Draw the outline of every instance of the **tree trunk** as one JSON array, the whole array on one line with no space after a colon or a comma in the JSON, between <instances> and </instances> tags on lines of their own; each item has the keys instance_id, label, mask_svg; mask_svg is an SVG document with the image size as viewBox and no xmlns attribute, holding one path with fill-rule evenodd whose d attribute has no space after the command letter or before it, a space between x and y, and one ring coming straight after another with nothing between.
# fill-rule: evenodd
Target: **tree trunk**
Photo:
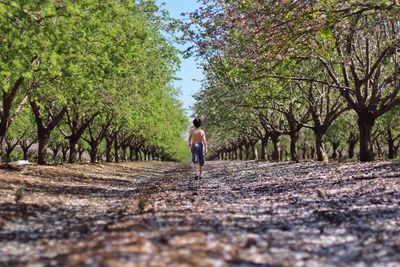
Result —
<instances>
[{"instance_id":1,"label":"tree trunk","mask_svg":"<svg viewBox=\"0 0 400 267\"><path fill-rule=\"evenodd\" d=\"M115 138L114 143L114 160L117 164L120 160L119 153L119 150L120 146L118 141L117 138Z\"/></svg>"},{"instance_id":2,"label":"tree trunk","mask_svg":"<svg viewBox=\"0 0 400 267\"><path fill-rule=\"evenodd\" d=\"M239 145L239 159L242 160L243 160L243 146L241 145Z\"/></svg>"},{"instance_id":3,"label":"tree trunk","mask_svg":"<svg viewBox=\"0 0 400 267\"><path fill-rule=\"evenodd\" d=\"M314 159L315 159L315 148L313 145L310 149L310 154L309 158Z\"/></svg>"},{"instance_id":4,"label":"tree trunk","mask_svg":"<svg viewBox=\"0 0 400 267\"><path fill-rule=\"evenodd\" d=\"M38 143L39 141L38 150L38 165L45 165L47 160L47 149L50 135L53 130L62 119L67 110L66 105L54 116L46 123L44 122L44 118L40 111L38 104L34 101L30 101L31 109L34 115L38 131Z\"/></svg>"},{"instance_id":5,"label":"tree trunk","mask_svg":"<svg viewBox=\"0 0 400 267\"><path fill-rule=\"evenodd\" d=\"M67 160L67 153L69 149L62 148L61 150L62 154L62 158L63 162L66 162Z\"/></svg>"},{"instance_id":6,"label":"tree trunk","mask_svg":"<svg viewBox=\"0 0 400 267\"><path fill-rule=\"evenodd\" d=\"M299 137L299 131L297 131L290 134L290 152L291 160L295 162L299 162L299 159L297 149L297 144Z\"/></svg>"},{"instance_id":7,"label":"tree trunk","mask_svg":"<svg viewBox=\"0 0 400 267\"><path fill-rule=\"evenodd\" d=\"M255 144L250 144L250 160L255 160L256 158L256 151Z\"/></svg>"},{"instance_id":8,"label":"tree trunk","mask_svg":"<svg viewBox=\"0 0 400 267\"><path fill-rule=\"evenodd\" d=\"M96 163L97 159L98 149L99 143L95 141L91 142L90 141L90 146L91 146L89 154L90 156L91 163Z\"/></svg>"},{"instance_id":9,"label":"tree trunk","mask_svg":"<svg viewBox=\"0 0 400 267\"><path fill-rule=\"evenodd\" d=\"M374 119L359 114L358 122L360 137L360 161L365 162L369 162L374 160L373 144L372 139L372 131L374 124Z\"/></svg>"},{"instance_id":10,"label":"tree trunk","mask_svg":"<svg viewBox=\"0 0 400 267\"><path fill-rule=\"evenodd\" d=\"M237 160L238 158L238 150L236 146L234 149L233 156L234 156L234 160Z\"/></svg>"},{"instance_id":11,"label":"tree trunk","mask_svg":"<svg viewBox=\"0 0 400 267\"><path fill-rule=\"evenodd\" d=\"M123 161L127 161L127 153L128 145L123 145L121 146L122 152L122 159Z\"/></svg>"},{"instance_id":12,"label":"tree trunk","mask_svg":"<svg viewBox=\"0 0 400 267\"><path fill-rule=\"evenodd\" d=\"M347 138L348 150L348 156L351 160L354 156L354 152L355 146L358 140L358 138L355 134L351 133L350 132L350 136Z\"/></svg>"},{"instance_id":13,"label":"tree trunk","mask_svg":"<svg viewBox=\"0 0 400 267\"><path fill-rule=\"evenodd\" d=\"M350 159L354 158L355 143L349 143L348 152L348 156Z\"/></svg>"},{"instance_id":14,"label":"tree trunk","mask_svg":"<svg viewBox=\"0 0 400 267\"><path fill-rule=\"evenodd\" d=\"M135 161L140 161L140 154L139 149L135 149Z\"/></svg>"},{"instance_id":15,"label":"tree trunk","mask_svg":"<svg viewBox=\"0 0 400 267\"><path fill-rule=\"evenodd\" d=\"M388 140L388 159L394 159L395 157L395 152L394 141L392 140Z\"/></svg>"},{"instance_id":16,"label":"tree trunk","mask_svg":"<svg viewBox=\"0 0 400 267\"><path fill-rule=\"evenodd\" d=\"M336 142L332 142L332 144L331 142L333 151L332 154L332 159L336 159L338 156L338 150L340 143L340 141Z\"/></svg>"},{"instance_id":17,"label":"tree trunk","mask_svg":"<svg viewBox=\"0 0 400 267\"><path fill-rule=\"evenodd\" d=\"M343 147L337 151L340 153L338 153L339 159L343 159Z\"/></svg>"},{"instance_id":18,"label":"tree trunk","mask_svg":"<svg viewBox=\"0 0 400 267\"><path fill-rule=\"evenodd\" d=\"M75 163L77 159L77 155L78 145L79 138L74 138L76 137L72 136L69 139L69 149L70 153L69 154L69 158L68 162L71 163Z\"/></svg>"},{"instance_id":19,"label":"tree trunk","mask_svg":"<svg viewBox=\"0 0 400 267\"><path fill-rule=\"evenodd\" d=\"M307 147L305 141L302 146L302 159L305 159L303 160L307 159Z\"/></svg>"},{"instance_id":20,"label":"tree trunk","mask_svg":"<svg viewBox=\"0 0 400 267\"><path fill-rule=\"evenodd\" d=\"M265 138L261 138L261 151L260 160L265 161L267 160L267 149L268 141L268 137L263 137Z\"/></svg>"},{"instance_id":21,"label":"tree trunk","mask_svg":"<svg viewBox=\"0 0 400 267\"><path fill-rule=\"evenodd\" d=\"M336 159L338 156L337 151L337 147L333 147L332 158L332 159Z\"/></svg>"},{"instance_id":22,"label":"tree trunk","mask_svg":"<svg viewBox=\"0 0 400 267\"><path fill-rule=\"evenodd\" d=\"M250 158L250 145L248 144L246 144L244 145L245 149L245 160L249 160Z\"/></svg>"},{"instance_id":23,"label":"tree trunk","mask_svg":"<svg viewBox=\"0 0 400 267\"><path fill-rule=\"evenodd\" d=\"M0 135L0 160L4 161L5 159L5 155L4 157L5 151L5 135ZM6 131L5 129L4 131Z\"/></svg>"},{"instance_id":24,"label":"tree trunk","mask_svg":"<svg viewBox=\"0 0 400 267\"><path fill-rule=\"evenodd\" d=\"M81 162L82 162L82 158L83 154L85 151L85 150L78 147L78 161Z\"/></svg>"},{"instance_id":25,"label":"tree trunk","mask_svg":"<svg viewBox=\"0 0 400 267\"><path fill-rule=\"evenodd\" d=\"M133 161L134 159L134 153L135 151L133 146L131 144L129 147L129 161Z\"/></svg>"},{"instance_id":26,"label":"tree trunk","mask_svg":"<svg viewBox=\"0 0 400 267\"><path fill-rule=\"evenodd\" d=\"M52 148L53 153L52 157L54 161L56 161L59 150L60 150L58 146Z\"/></svg>"},{"instance_id":27,"label":"tree trunk","mask_svg":"<svg viewBox=\"0 0 400 267\"><path fill-rule=\"evenodd\" d=\"M106 162L111 162L113 161L112 156L112 148L113 142L112 138L106 137L106 152L105 150L106 158Z\"/></svg>"},{"instance_id":28,"label":"tree trunk","mask_svg":"<svg viewBox=\"0 0 400 267\"><path fill-rule=\"evenodd\" d=\"M273 150L272 157L272 161L278 162L280 160L281 156L281 149L280 145L281 139L281 134L275 133L277 134L271 134L271 140L273 144Z\"/></svg>"},{"instance_id":29,"label":"tree trunk","mask_svg":"<svg viewBox=\"0 0 400 267\"><path fill-rule=\"evenodd\" d=\"M6 162L10 162L11 160L11 154L13 151L15 146L10 145L9 147L8 145L5 151L5 160Z\"/></svg>"},{"instance_id":30,"label":"tree trunk","mask_svg":"<svg viewBox=\"0 0 400 267\"><path fill-rule=\"evenodd\" d=\"M28 160L29 156L29 148L22 148L23 154L23 160Z\"/></svg>"},{"instance_id":31,"label":"tree trunk","mask_svg":"<svg viewBox=\"0 0 400 267\"><path fill-rule=\"evenodd\" d=\"M5 137L7 133L7 131L10 125L11 110L13 105L13 103L18 92L20 87L22 86L24 79L23 77L19 77L15 82L12 87L5 91L4 89L2 92L1 110L0 114L1 116L0 119L0 159L2 159L4 151L5 145Z\"/></svg>"},{"instance_id":32,"label":"tree trunk","mask_svg":"<svg viewBox=\"0 0 400 267\"><path fill-rule=\"evenodd\" d=\"M40 165L45 165L47 162L47 151L49 140L49 134L45 132L39 131L38 132L38 158L37 163Z\"/></svg>"},{"instance_id":33,"label":"tree trunk","mask_svg":"<svg viewBox=\"0 0 400 267\"><path fill-rule=\"evenodd\" d=\"M397 154L398 152L399 146L395 146L394 149L394 159L397 158Z\"/></svg>"},{"instance_id":34,"label":"tree trunk","mask_svg":"<svg viewBox=\"0 0 400 267\"><path fill-rule=\"evenodd\" d=\"M328 157L326 152L324 140L325 138L325 131L321 130L316 130L314 131L315 137L315 147L317 156L317 160L323 162L328 162Z\"/></svg>"},{"instance_id":35,"label":"tree trunk","mask_svg":"<svg viewBox=\"0 0 400 267\"><path fill-rule=\"evenodd\" d=\"M378 158L382 158L384 153L383 153L382 149L382 145L377 139L375 142L377 150L376 149L378 157Z\"/></svg>"},{"instance_id":36,"label":"tree trunk","mask_svg":"<svg viewBox=\"0 0 400 267\"><path fill-rule=\"evenodd\" d=\"M394 140L391 128L388 125L387 130L387 134L388 152L388 159L394 159L395 157L395 140Z\"/></svg>"}]
</instances>

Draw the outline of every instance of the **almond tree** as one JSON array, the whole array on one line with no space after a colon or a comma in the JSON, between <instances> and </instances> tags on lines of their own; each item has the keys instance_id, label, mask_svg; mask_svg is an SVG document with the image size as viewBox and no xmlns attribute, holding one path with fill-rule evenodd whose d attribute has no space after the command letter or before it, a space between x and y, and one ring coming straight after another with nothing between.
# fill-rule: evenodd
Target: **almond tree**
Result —
<instances>
[{"instance_id":1,"label":"almond tree","mask_svg":"<svg viewBox=\"0 0 400 267\"><path fill-rule=\"evenodd\" d=\"M220 57L225 63L252 73L254 79L258 78L271 77L324 84L338 91L345 100L348 106L356 112L360 139L360 161L371 161L374 157L372 146L372 130L375 120L395 106L400 104L398 76L400 71L398 66L399 40L399 3L395 1L368 2L362 1L320 1L316 2L302 1L227 1L211 0L202 8L188 15L189 21L184 28L189 39L194 41L196 54L203 58ZM297 57L318 60L329 77L304 73L299 77L279 77L274 69L287 59Z\"/></svg>"}]
</instances>

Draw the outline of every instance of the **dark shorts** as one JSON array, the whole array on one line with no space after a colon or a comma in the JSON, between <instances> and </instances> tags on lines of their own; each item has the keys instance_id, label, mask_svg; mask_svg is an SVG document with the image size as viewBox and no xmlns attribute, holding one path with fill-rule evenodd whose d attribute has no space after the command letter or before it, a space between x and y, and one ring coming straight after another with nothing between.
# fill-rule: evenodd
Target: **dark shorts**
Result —
<instances>
[{"instance_id":1,"label":"dark shorts","mask_svg":"<svg viewBox=\"0 0 400 267\"><path fill-rule=\"evenodd\" d=\"M205 161L204 159L203 144L204 143L193 143L191 147L192 157L192 161L194 164L198 164L201 166L203 166Z\"/></svg>"}]
</instances>

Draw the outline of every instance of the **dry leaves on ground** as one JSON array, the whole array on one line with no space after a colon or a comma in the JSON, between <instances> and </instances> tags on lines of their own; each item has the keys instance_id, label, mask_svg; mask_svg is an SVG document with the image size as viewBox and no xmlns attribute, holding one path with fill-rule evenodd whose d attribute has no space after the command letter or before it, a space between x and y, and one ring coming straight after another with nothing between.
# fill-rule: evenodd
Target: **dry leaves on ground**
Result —
<instances>
[{"instance_id":1,"label":"dry leaves on ground","mask_svg":"<svg viewBox=\"0 0 400 267\"><path fill-rule=\"evenodd\" d=\"M196 181L189 166L184 164L155 162L94 165L88 164L56 166L27 166L20 169L0 169L0 266L80 266L278 266L400 266L400 164L393 162L361 163L272 163L226 161L207 163L205 177ZM15 197L19 189L20 199L16 204Z\"/></svg>"}]
</instances>

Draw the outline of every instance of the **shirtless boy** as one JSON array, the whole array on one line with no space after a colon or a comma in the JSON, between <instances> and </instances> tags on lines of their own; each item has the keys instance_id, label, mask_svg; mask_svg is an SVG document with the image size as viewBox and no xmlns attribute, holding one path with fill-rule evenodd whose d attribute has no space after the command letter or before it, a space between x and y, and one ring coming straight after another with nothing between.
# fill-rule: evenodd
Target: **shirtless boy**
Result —
<instances>
[{"instance_id":1,"label":"shirtless boy","mask_svg":"<svg viewBox=\"0 0 400 267\"><path fill-rule=\"evenodd\" d=\"M205 132L204 131L200 129L201 124L201 120L197 118L193 120L193 122L194 127L190 128L188 140L189 146L191 148L192 156L192 161L195 165L195 172L196 170L195 178L200 177L202 177L203 172L203 168L205 160L204 161L204 156L207 152L207 145L206 141Z\"/></svg>"}]
</instances>

